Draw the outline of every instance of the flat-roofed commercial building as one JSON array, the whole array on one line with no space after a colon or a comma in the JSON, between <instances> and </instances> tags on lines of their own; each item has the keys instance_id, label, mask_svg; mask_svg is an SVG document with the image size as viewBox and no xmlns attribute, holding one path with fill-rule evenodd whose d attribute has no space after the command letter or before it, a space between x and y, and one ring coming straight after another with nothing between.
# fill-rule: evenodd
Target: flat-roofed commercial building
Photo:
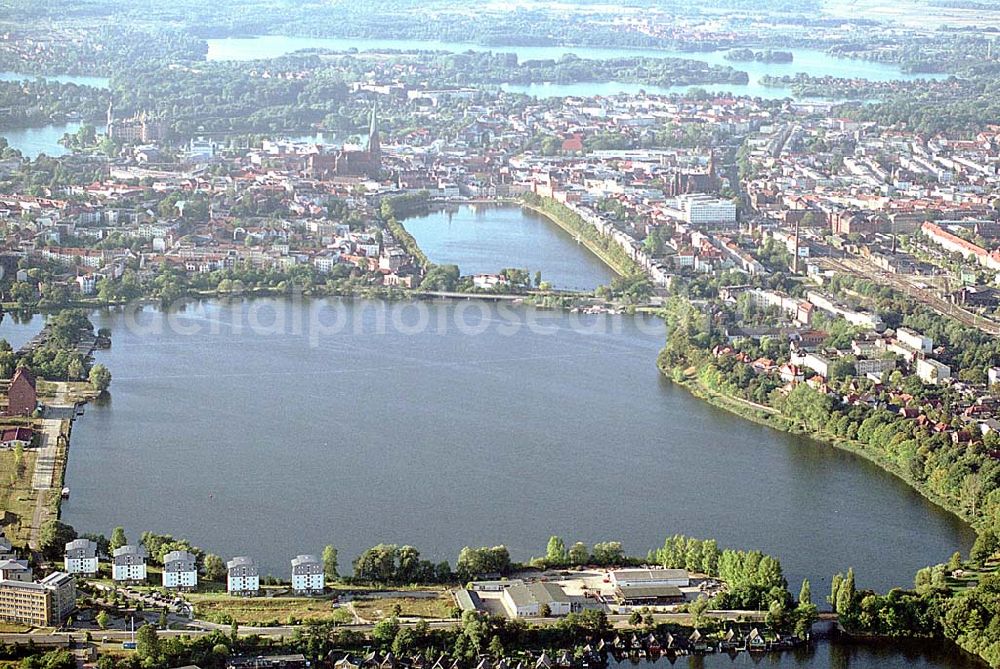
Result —
<instances>
[{"instance_id":1,"label":"flat-roofed commercial building","mask_svg":"<svg viewBox=\"0 0 1000 669\"><path fill-rule=\"evenodd\" d=\"M662 604L671 604L684 601L685 597L679 587L672 585L620 585L615 590L615 599L620 605L631 606L640 606Z\"/></svg>"},{"instance_id":2,"label":"flat-roofed commercial building","mask_svg":"<svg viewBox=\"0 0 1000 669\"><path fill-rule=\"evenodd\" d=\"M683 569L650 569L634 568L614 570L610 574L610 581L615 587L630 586L666 586L687 587L690 583L689 573Z\"/></svg>"}]
</instances>

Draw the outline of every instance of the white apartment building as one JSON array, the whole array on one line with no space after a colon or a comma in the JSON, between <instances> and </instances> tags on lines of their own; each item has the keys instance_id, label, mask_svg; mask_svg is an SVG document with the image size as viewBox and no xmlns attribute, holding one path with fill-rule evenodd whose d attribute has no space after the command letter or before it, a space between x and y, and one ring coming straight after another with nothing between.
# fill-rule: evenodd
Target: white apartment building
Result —
<instances>
[{"instance_id":1,"label":"white apartment building","mask_svg":"<svg viewBox=\"0 0 1000 669\"><path fill-rule=\"evenodd\" d=\"M322 563L313 555L299 555L291 560L292 574L292 590L298 594L322 594L325 586L325 577Z\"/></svg>"},{"instance_id":2,"label":"white apartment building","mask_svg":"<svg viewBox=\"0 0 1000 669\"><path fill-rule=\"evenodd\" d=\"M198 574L195 556L191 552L178 550L169 552L165 555L162 576L162 583L165 588L190 589L197 587Z\"/></svg>"},{"instance_id":3,"label":"white apartment building","mask_svg":"<svg viewBox=\"0 0 1000 669\"><path fill-rule=\"evenodd\" d=\"M227 590L230 595L255 596L259 591L259 573L258 568L252 558L240 555L227 562Z\"/></svg>"},{"instance_id":4,"label":"white apartment building","mask_svg":"<svg viewBox=\"0 0 1000 669\"><path fill-rule=\"evenodd\" d=\"M66 544L64 560L64 571L70 574L80 574L88 576L95 576L98 572L97 544L93 541L83 538L79 538Z\"/></svg>"},{"instance_id":5,"label":"white apartment building","mask_svg":"<svg viewBox=\"0 0 1000 669\"><path fill-rule=\"evenodd\" d=\"M139 545L125 545L114 550L112 557L112 577L115 582L125 583L136 582L145 582L147 574L146 561L148 553L144 547Z\"/></svg>"}]
</instances>

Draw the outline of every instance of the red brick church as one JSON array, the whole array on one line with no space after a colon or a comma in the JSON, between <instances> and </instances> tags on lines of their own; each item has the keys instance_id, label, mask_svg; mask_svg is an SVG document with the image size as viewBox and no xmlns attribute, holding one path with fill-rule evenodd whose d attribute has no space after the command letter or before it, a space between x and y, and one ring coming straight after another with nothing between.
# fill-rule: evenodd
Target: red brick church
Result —
<instances>
[{"instance_id":1,"label":"red brick church","mask_svg":"<svg viewBox=\"0 0 1000 669\"><path fill-rule=\"evenodd\" d=\"M308 172L311 177L322 179L337 177L359 177L378 178L381 173L381 167L382 157L377 114L377 110L374 106L371 112L369 134L367 145L364 150L353 150L341 149L328 153L321 153L310 155L308 162Z\"/></svg>"},{"instance_id":2,"label":"red brick church","mask_svg":"<svg viewBox=\"0 0 1000 669\"><path fill-rule=\"evenodd\" d=\"M10 382L7 392L7 404L3 413L9 416L27 416L32 414L36 408L38 403L35 379L31 371L24 367L19 367Z\"/></svg>"}]
</instances>

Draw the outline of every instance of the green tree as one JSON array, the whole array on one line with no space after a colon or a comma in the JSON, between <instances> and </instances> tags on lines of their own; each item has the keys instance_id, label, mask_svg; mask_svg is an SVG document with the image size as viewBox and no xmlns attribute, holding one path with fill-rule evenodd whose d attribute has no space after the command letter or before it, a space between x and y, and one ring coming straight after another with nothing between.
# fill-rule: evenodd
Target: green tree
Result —
<instances>
[{"instance_id":1,"label":"green tree","mask_svg":"<svg viewBox=\"0 0 1000 669\"><path fill-rule=\"evenodd\" d=\"M63 554L66 544L76 539L77 534L73 527L57 520L48 520L41 526L39 536L39 548L48 559L56 559Z\"/></svg>"},{"instance_id":2,"label":"green tree","mask_svg":"<svg viewBox=\"0 0 1000 669\"><path fill-rule=\"evenodd\" d=\"M101 392L106 391L110 385L112 377L110 371L103 365L98 363L91 368L89 375L89 381L96 391Z\"/></svg>"},{"instance_id":3,"label":"green tree","mask_svg":"<svg viewBox=\"0 0 1000 669\"><path fill-rule=\"evenodd\" d=\"M504 657L505 654L503 645L498 635L493 635L488 647L488 651L491 657L499 659Z\"/></svg>"},{"instance_id":4,"label":"green tree","mask_svg":"<svg viewBox=\"0 0 1000 669\"><path fill-rule=\"evenodd\" d=\"M339 578L338 569L338 550L332 545L327 545L324 549L322 555L325 577L327 581L335 581Z\"/></svg>"},{"instance_id":5,"label":"green tree","mask_svg":"<svg viewBox=\"0 0 1000 669\"><path fill-rule=\"evenodd\" d=\"M852 610L853 602L856 593L855 586L855 580L853 568L849 568L847 573L837 593L836 608L838 615L845 616L850 614Z\"/></svg>"},{"instance_id":6,"label":"green tree","mask_svg":"<svg viewBox=\"0 0 1000 669\"><path fill-rule=\"evenodd\" d=\"M563 539L554 535L549 539L546 554L546 559L549 564L554 565L562 565L566 564L568 560L568 556Z\"/></svg>"},{"instance_id":7,"label":"green tree","mask_svg":"<svg viewBox=\"0 0 1000 669\"><path fill-rule=\"evenodd\" d=\"M810 583L808 579L804 579L801 586L798 600L800 605L804 604L808 605L812 605L811 588Z\"/></svg>"},{"instance_id":8,"label":"green tree","mask_svg":"<svg viewBox=\"0 0 1000 669\"><path fill-rule=\"evenodd\" d=\"M125 533L124 528L120 526L113 529L109 542L109 547L112 551L125 545L128 543Z\"/></svg>"},{"instance_id":9,"label":"green tree","mask_svg":"<svg viewBox=\"0 0 1000 669\"><path fill-rule=\"evenodd\" d=\"M227 571L226 566L222 558L214 554L206 554L204 558L203 568L206 579L210 581L221 582L225 580L227 575Z\"/></svg>"},{"instance_id":10,"label":"green tree","mask_svg":"<svg viewBox=\"0 0 1000 669\"><path fill-rule=\"evenodd\" d=\"M155 626L149 624L145 624L136 631L136 652L138 657L142 660L156 660L160 654L160 647L158 634Z\"/></svg>"},{"instance_id":11,"label":"green tree","mask_svg":"<svg viewBox=\"0 0 1000 669\"><path fill-rule=\"evenodd\" d=\"M710 606L710 600L706 597L700 597L688 605L688 611L691 615L693 620L694 627L702 627L705 622L705 614L708 610Z\"/></svg>"},{"instance_id":12,"label":"green tree","mask_svg":"<svg viewBox=\"0 0 1000 669\"><path fill-rule=\"evenodd\" d=\"M971 562L977 566L983 566L997 551L1000 546L1000 541L992 529L987 529L977 535L969 556Z\"/></svg>"},{"instance_id":13,"label":"green tree","mask_svg":"<svg viewBox=\"0 0 1000 669\"><path fill-rule=\"evenodd\" d=\"M837 604L840 589L843 583L843 573L838 573L834 575L831 584L831 593L827 598L827 602L835 611Z\"/></svg>"},{"instance_id":14,"label":"green tree","mask_svg":"<svg viewBox=\"0 0 1000 669\"><path fill-rule=\"evenodd\" d=\"M110 623L110 616L106 611L102 609L96 616L95 621L101 630L106 630Z\"/></svg>"},{"instance_id":15,"label":"green tree","mask_svg":"<svg viewBox=\"0 0 1000 669\"><path fill-rule=\"evenodd\" d=\"M372 639L383 648L390 648L400 630L400 626L397 618L393 617L379 621L372 630Z\"/></svg>"},{"instance_id":16,"label":"green tree","mask_svg":"<svg viewBox=\"0 0 1000 669\"><path fill-rule=\"evenodd\" d=\"M590 555L588 547L582 542L576 542L569 550L568 554L569 562L574 565L578 566L585 565L589 561Z\"/></svg>"}]
</instances>

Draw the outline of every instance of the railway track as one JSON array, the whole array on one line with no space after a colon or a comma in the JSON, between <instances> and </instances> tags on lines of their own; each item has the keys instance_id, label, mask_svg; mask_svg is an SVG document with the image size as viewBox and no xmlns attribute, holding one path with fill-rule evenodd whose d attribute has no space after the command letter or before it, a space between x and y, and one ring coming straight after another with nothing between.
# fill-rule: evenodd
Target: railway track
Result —
<instances>
[{"instance_id":1,"label":"railway track","mask_svg":"<svg viewBox=\"0 0 1000 669\"><path fill-rule=\"evenodd\" d=\"M940 314L991 335L1000 335L1000 324L984 318L946 300L930 290L919 288L903 278L893 274L871 268L862 261L851 259L837 259L828 257L824 259L827 264L846 273L860 275L875 282L887 284L933 309Z\"/></svg>"}]
</instances>

